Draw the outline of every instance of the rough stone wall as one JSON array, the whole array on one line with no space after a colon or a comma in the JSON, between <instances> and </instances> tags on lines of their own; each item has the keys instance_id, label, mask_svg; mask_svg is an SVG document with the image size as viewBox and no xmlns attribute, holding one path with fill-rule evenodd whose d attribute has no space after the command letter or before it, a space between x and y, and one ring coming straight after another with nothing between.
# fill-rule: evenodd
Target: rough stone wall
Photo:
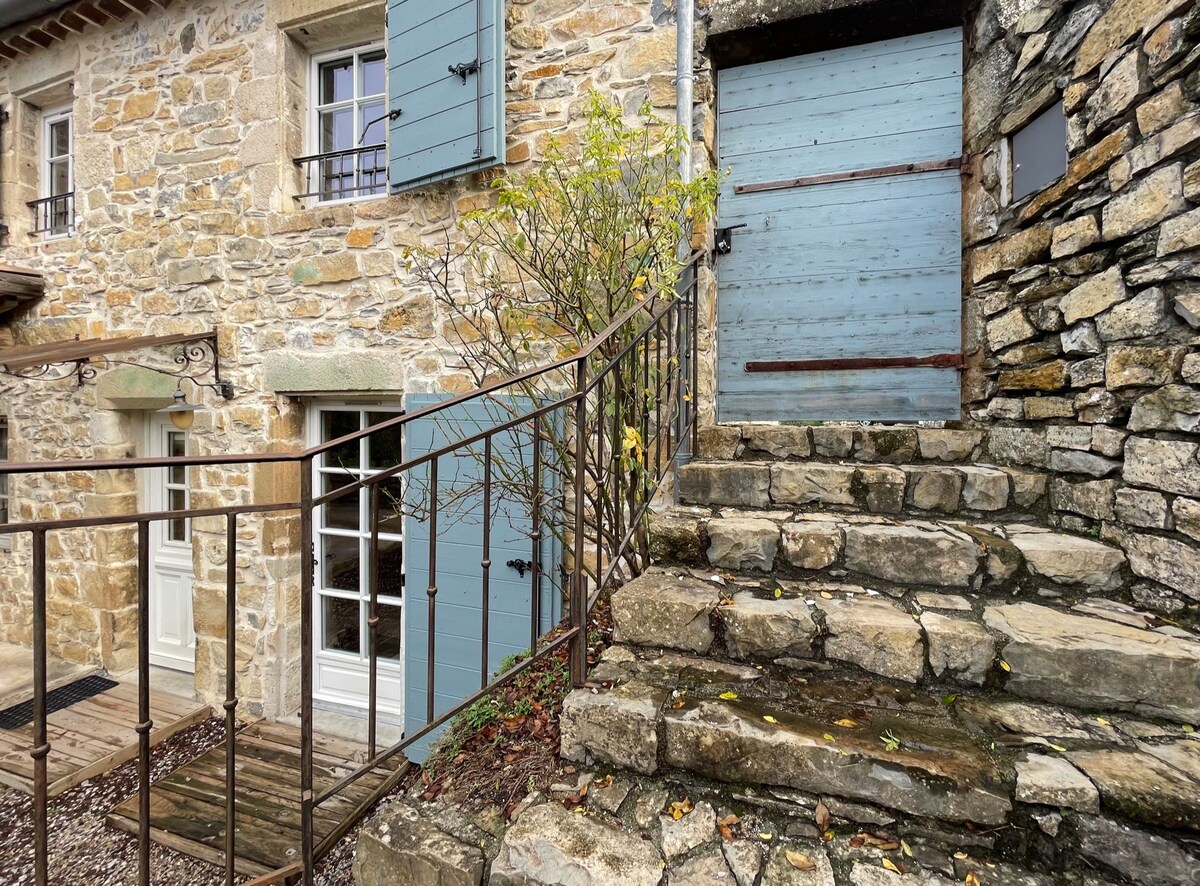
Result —
<instances>
[{"instance_id":1,"label":"rough stone wall","mask_svg":"<svg viewBox=\"0 0 1200 886\"><path fill-rule=\"evenodd\" d=\"M295 450L304 443L303 401L287 393L464 391L470 379L457 369L448 322L425 289L407 274L400 251L414 244L441 245L456 216L488 199L485 178L470 177L403 195L313 208L294 200L302 185L291 159L305 152L307 56L295 12L313 6L313 20L327 27L330 4L292 4L263 0L175 3L165 11L73 37L35 59L0 65L0 102L26 121L37 117L27 100L53 82L71 82L75 114L77 231L68 238L44 241L28 236L28 214L13 188L5 188L4 216L15 223L1 260L43 270L47 296L13 324L17 345L99 335L162 334L218 328L223 372L239 391L228 405L207 395L191 436L196 454ZM514 166L537 161L549 137L578 123L586 90L598 88L633 112L647 99L672 118L675 31L672 16L659 0L602 4L575 0L511 0L508 10L508 161ZM133 530L53 535L50 560L52 653L120 669L133 664ZM246 517L239 524L239 671L245 696L268 713L278 709L299 649L296 520ZM0 378L0 408L11 417L14 460L120 457L139 451L141 412L115 409L92 385L31 385ZM197 687L210 698L223 696L225 542L222 518L194 524ZM20 519L132 512L140 481L130 472L103 478L81 473L12 484ZM285 499L295 494L296 469L232 467L192 471L192 502L198 506ZM21 539L11 553L0 552L0 641L30 641L28 541ZM334 3L343 31L373 20L383 38L382 2ZM0 178L9 183L28 176L28 145L5 137Z\"/></svg>"},{"instance_id":2,"label":"rough stone wall","mask_svg":"<svg viewBox=\"0 0 1200 886\"><path fill-rule=\"evenodd\" d=\"M1050 522L1121 545L1135 574L1147 579L1142 602L1171 609L1200 601L1200 332L1200 285L1196 283L1200 242L1200 217L1199 8L1189 0L1089 0L1072 4L1040 0L1008 13L985 4L971 27L965 135L975 174L964 181L968 290L964 306L965 347L970 365L964 376L964 402L972 421L990 429L984 457L993 463L1031 467L1050 474ZM1012 206L1002 206L1002 140L1060 97L1067 117L1068 168L1064 178Z\"/></svg>"}]
</instances>

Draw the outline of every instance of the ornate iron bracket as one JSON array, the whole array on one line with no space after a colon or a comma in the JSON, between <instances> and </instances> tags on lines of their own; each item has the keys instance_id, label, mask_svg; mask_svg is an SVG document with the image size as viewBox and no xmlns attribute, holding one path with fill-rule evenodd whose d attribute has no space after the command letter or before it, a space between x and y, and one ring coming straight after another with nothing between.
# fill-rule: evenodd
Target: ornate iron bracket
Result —
<instances>
[{"instance_id":1,"label":"ornate iron bracket","mask_svg":"<svg viewBox=\"0 0 1200 886\"><path fill-rule=\"evenodd\" d=\"M474 74L478 74L480 70L480 63L478 57L470 62L453 65L448 66L448 72L460 77L464 86L466 85L468 75Z\"/></svg>"}]
</instances>

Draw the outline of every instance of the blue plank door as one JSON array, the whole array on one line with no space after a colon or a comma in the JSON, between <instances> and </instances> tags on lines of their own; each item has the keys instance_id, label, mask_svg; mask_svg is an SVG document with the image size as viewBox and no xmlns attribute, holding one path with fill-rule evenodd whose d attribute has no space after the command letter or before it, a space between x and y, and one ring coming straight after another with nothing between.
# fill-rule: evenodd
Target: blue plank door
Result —
<instances>
[{"instance_id":1,"label":"blue plank door","mask_svg":"<svg viewBox=\"0 0 1200 886\"><path fill-rule=\"evenodd\" d=\"M737 193L736 187L905 164L949 160L962 154L962 32L958 28L719 71L719 155L721 167L732 170L720 192L720 225L746 225L734 233L732 251L719 262L718 329L718 407L720 420L932 420L960 418L960 385L957 370L933 368L878 368L865 370L746 372L747 361L923 356L961 351L961 185L957 169Z\"/></svg>"},{"instance_id":2,"label":"blue plank door","mask_svg":"<svg viewBox=\"0 0 1200 886\"><path fill-rule=\"evenodd\" d=\"M435 628L434 633L434 711L439 716L481 688L482 673L484 520L482 442L466 453L438 458ZM518 496L516 483L496 483L492 493L487 663L488 677L495 675L505 657L530 649L533 622L533 577L527 570L523 577L507 562L532 559L532 521L526 496ZM430 530L429 509L430 472L428 464L414 471L406 487L406 599L404 638L404 719L406 735L426 726L428 706ZM443 410L407 425L407 458L415 458L492 427L533 406L516 399L506 406L486 401L474 401ZM540 542L542 575L539 590L539 635L550 629L561 617L558 543L545 531ZM493 436L494 460L506 466L493 469L495 478L529 476L532 458L531 436L527 429ZM408 759L423 763L432 742L445 731L441 730L409 747ZM407 395L404 405L410 413L444 399L437 395ZM543 467L547 495L553 495L552 473Z\"/></svg>"}]
</instances>

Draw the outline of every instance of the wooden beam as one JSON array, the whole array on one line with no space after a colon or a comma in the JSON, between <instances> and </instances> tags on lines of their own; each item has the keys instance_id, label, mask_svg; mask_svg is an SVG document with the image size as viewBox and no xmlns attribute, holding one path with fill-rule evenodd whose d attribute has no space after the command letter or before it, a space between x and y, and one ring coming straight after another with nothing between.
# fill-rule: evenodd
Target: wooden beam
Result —
<instances>
[{"instance_id":1,"label":"wooden beam","mask_svg":"<svg viewBox=\"0 0 1200 886\"><path fill-rule=\"evenodd\" d=\"M56 42L56 38L52 35L48 33L41 27L35 27L23 32L22 36L44 48L48 48Z\"/></svg>"},{"instance_id":2,"label":"wooden beam","mask_svg":"<svg viewBox=\"0 0 1200 886\"><path fill-rule=\"evenodd\" d=\"M115 18L99 8L90 0L85 0L75 7L74 12L91 25L102 26Z\"/></svg>"},{"instance_id":3,"label":"wooden beam","mask_svg":"<svg viewBox=\"0 0 1200 886\"><path fill-rule=\"evenodd\" d=\"M88 28L90 23L85 19L80 16L72 9L66 9L61 12L57 19L58 23L68 30L78 34L83 34Z\"/></svg>"},{"instance_id":4,"label":"wooden beam","mask_svg":"<svg viewBox=\"0 0 1200 886\"><path fill-rule=\"evenodd\" d=\"M194 334L181 334L161 336L140 336L124 338L76 340L63 341L44 345L27 347L0 352L0 361L10 372L50 364L93 359L113 354L213 339L214 332Z\"/></svg>"},{"instance_id":5,"label":"wooden beam","mask_svg":"<svg viewBox=\"0 0 1200 886\"><path fill-rule=\"evenodd\" d=\"M754 361L744 363L744 370L749 373L857 370L883 368L910 368L923 367L961 369L965 366L962 354L944 353L924 356L842 358L811 359L807 360Z\"/></svg>"}]
</instances>

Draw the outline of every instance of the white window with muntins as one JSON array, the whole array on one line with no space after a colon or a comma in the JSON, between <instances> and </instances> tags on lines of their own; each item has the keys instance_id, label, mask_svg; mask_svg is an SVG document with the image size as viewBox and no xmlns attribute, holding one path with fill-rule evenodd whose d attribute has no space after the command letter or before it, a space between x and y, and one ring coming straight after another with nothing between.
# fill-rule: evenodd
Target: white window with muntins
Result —
<instances>
[{"instance_id":1,"label":"white window with muntins","mask_svg":"<svg viewBox=\"0 0 1200 886\"><path fill-rule=\"evenodd\" d=\"M74 224L74 184L73 151L74 132L72 109L67 106L44 112L42 120L41 151L42 159L39 180L39 199L32 204L35 216L35 232L47 237L64 236L72 232Z\"/></svg>"},{"instance_id":2,"label":"white window with muntins","mask_svg":"<svg viewBox=\"0 0 1200 886\"><path fill-rule=\"evenodd\" d=\"M311 113L309 128L310 155L300 161L304 197L318 204L385 195L387 191L387 145L386 52L381 42L349 50L318 55L312 58L310 79Z\"/></svg>"},{"instance_id":3,"label":"white window with muntins","mask_svg":"<svg viewBox=\"0 0 1200 886\"><path fill-rule=\"evenodd\" d=\"M404 449L403 431L396 429L338 445L321 455L314 464L314 494L319 496L338 490L347 490L346 494L318 507L314 516L315 575L314 580L314 696L329 705L359 709L369 706L369 634L372 522L370 489L361 481L402 462ZM397 718L402 712L402 665L404 558L403 482L397 477L380 483L378 550L377 711ZM399 404L376 405L319 402L312 405L309 416L310 443L329 443L402 414Z\"/></svg>"},{"instance_id":4,"label":"white window with muntins","mask_svg":"<svg viewBox=\"0 0 1200 886\"><path fill-rule=\"evenodd\" d=\"M195 641L193 603L194 568L190 520L183 516L151 521L149 529L151 554L149 604L150 637L149 652L151 664L185 672L195 672ZM190 507L189 470L186 466L172 465L147 471L145 476L147 509L153 512L184 512ZM188 433L174 427L164 415L155 413L147 418L147 455L158 458L182 458L188 454Z\"/></svg>"}]
</instances>

